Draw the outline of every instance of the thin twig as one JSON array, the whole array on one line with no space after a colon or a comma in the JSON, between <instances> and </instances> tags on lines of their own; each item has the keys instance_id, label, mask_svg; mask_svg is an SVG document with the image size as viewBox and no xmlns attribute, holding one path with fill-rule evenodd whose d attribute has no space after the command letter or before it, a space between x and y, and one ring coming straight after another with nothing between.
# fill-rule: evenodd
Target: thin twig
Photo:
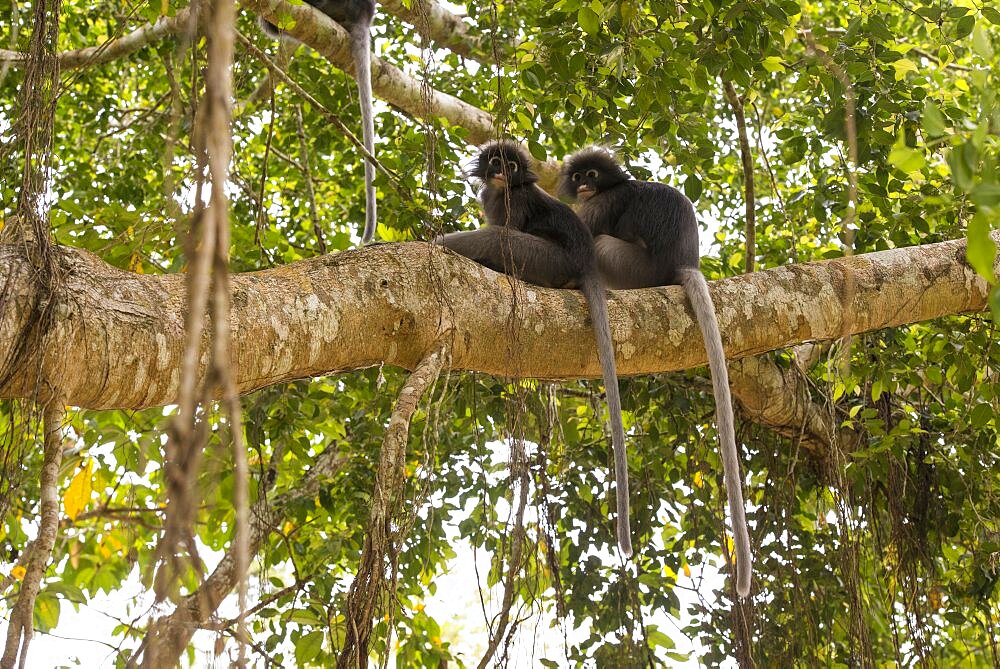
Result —
<instances>
[{"instance_id":1,"label":"thin twig","mask_svg":"<svg viewBox=\"0 0 1000 669\"><path fill-rule=\"evenodd\" d=\"M756 251L755 242L756 235L755 214L755 192L753 159L750 144L748 140L744 107L745 100L737 94L731 81L724 79L723 83L726 96L732 109L735 118L739 136L742 165L744 180L746 254L745 265L745 272L750 273L754 272Z\"/></svg>"}]
</instances>

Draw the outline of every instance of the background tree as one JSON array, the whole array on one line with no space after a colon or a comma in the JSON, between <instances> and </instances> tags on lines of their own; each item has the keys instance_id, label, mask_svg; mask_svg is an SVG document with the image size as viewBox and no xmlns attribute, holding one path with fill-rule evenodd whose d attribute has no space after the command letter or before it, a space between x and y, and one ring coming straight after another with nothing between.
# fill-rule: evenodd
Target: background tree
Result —
<instances>
[{"instance_id":1,"label":"background tree","mask_svg":"<svg viewBox=\"0 0 1000 669\"><path fill-rule=\"evenodd\" d=\"M13 666L34 631L49 632L65 609L139 578L169 604L129 611L114 639L116 664L168 665L182 656L196 629L212 630L237 663L320 666L395 656L399 666L512 664L512 642L535 635L533 620L557 621L563 642L534 654L531 665L640 666L679 662L670 619L682 615L706 665L734 657L743 665L1000 665L1000 352L996 344L996 213L1000 207L999 12L987 3L634 2L383 3L374 27L381 239L426 241L442 230L474 225L479 211L459 173L472 144L501 134L523 140L538 161L556 160L585 142L613 144L636 176L673 182L692 198L709 230L704 268L715 287L737 397L757 572L751 601L735 603L726 579L724 507L710 396L701 347L677 289L622 292L611 300L627 410L637 560L624 565L615 556L606 477L610 462L597 385L571 380L598 376L580 298L514 285L420 243L345 252L363 216L362 158L350 134L358 125L346 33L303 6L272 0L244 0L234 18L231 2L35 3L0 3L9 20L0 27L0 190L5 216L0 240L0 535L5 560L0 587L9 624L2 666ZM466 546L489 555L490 570L479 576L488 628L472 656L421 603ZM262 15L306 44L269 42L253 26ZM244 592L237 616L225 612L224 598Z\"/></svg>"}]
</instances>

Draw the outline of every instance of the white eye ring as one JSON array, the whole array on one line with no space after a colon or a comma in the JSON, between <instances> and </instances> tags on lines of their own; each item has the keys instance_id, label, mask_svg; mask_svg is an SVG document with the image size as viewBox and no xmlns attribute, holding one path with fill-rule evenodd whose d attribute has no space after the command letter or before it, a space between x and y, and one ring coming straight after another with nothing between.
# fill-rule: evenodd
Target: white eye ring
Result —
<instances>
[{"instance_id":1,"label":"white eye ring","mask_svg":"<svg viewBox=\"0 0 1000 669\"><path fill-rule=\"evenodd\" d=\"M509 160L508 165L508 166L511 172L514 173L518 172L519 168L518 164L516 162L510 161Z\"/></svg>"},{"instance_id":2,"label":"white eye ring","mask_svg":"<svg viewBox=\"0 0 1000 669\"><path fill-rule=\"evenodd\" d=\"M592 169L587 171L587 176L592 179L596 179L598 176L598 171L594 169Z\"/></svg>"},{"instance_id":3,"label":"white eye ring","mask_svg":"<svg viewBox=\"0 0 1000 669\"><path fill-rule=\"evenodd\" d=\"M488 164L492 167L498 167L501 165L501 161L499 157L495 156L489 159Z\"/></svg>"},{"instance_id":4,"label":"white eye ring","mask_svg":"<svg viewBox=\"0 0 1000 669\"><path fill-rule=\"evenodd\" d=\"M574 172L576 173L573 173L571 178L573 182L578 182L581 180L581 176L579 172Z\"/></svg>"}]
</instances>

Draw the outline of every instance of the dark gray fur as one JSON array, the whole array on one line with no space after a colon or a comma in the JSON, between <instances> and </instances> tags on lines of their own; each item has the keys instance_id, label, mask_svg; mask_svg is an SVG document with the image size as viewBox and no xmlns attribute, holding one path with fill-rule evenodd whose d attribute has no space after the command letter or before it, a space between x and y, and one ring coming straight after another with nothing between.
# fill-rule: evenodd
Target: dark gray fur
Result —
<instances>
[{"instance_id":1,"label":"dark gray fur","mask_svg":"<svg viewBox=\"0 0 1000 669\"><path fill-rule=\"evenodd\" d=\"M752 558L744 508L738 453L736 448L733 412L725 358L714 308L706 281L699 268L698 231L693 205L681 192L665 184L631 180L611 153L596 146L578 151L565 161L560 181L560 194L581 202L577 210L581 219L594 235L597 264L603 279L610 288L626 289L681 284L690 301L705 342L713 384L718 428L737 562L737 593L744 598L750 593Z\"/></svg>"},{"instance_id":2,"label":"dark gray fur","mask_svg":"<svg viewBox=\"0 0 1000 669\"><path fill-rule=\"evenodd\" d=\"M436 242L494 270L506 273L533 284L553 288L577 288L583 292L591 314L606 391L615 463L617 509L617 535L621 551L627 558L632 556L629 517L629 496L627 462L613 343L610 331L606 303L606 290L597 270L592 236L571 208L546 193L537 186L537 176L531 171L527 154L516 143L501 140L483 146L469 175L483 184L480 196L487 223L477 230L451 233L438 238Z\"/></svg>"},{"instance_id":3,"label":"dark gray fur","mask_svg":"<svg viewBox=\"0 0 1000 669\"><path fill-rule=\"evenodd\" d=\"M371 81L371 56L370 29L375 11L375 0L304 0L307 4L322 12L345 28L350 35L352 56L355 63L355 75L358 86L360 107L362 118L362 134L363 144L368 154L374 157L374 123ZM365 180L366 214L362 243L368 243L373 239L376 226L376 194L374 186L375 164L365 156L364 160ZM265 33L275 38L287 36L268 20L261 19L260 24Z\"/></svg>"}]
</instances>

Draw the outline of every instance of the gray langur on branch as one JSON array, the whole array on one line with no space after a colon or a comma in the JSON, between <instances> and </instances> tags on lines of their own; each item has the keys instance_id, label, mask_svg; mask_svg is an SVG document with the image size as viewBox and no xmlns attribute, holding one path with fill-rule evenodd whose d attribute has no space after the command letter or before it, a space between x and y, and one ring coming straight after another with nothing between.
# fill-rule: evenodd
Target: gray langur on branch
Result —
<instances>
[{"instance_id":1,"label":"gray langur on branch","mask_svg":"<svg viewBox=\"0 0 1000 669\"><path fill-rule=\"evenodd\" d=\"M592 236L571 208L546 193L537 185L538 177L531 170L528 156L520 146L511 141L495 141L483 146L469 175L483 184L480 196L487 223L477 230L451 233L437 238L436 242L491 269L543 287L580 289L585 296L591 315L606 390L615 466L617 509L617 536L620 550L627 558L632 556L629 517L629 489L621 406L613 344L608 319L605 286L598 273Z\"/></svg>"},{"instance_id":2,"label":"gray langur on branch","mask_svg":"<svg viewBox=\"0 0 1000 669\"><path fill-rule=\"evenodd\" d=\"M349 34L352 57L355 65L355 76L358 87L362 126L363 145L368 154L374 158L374 121L371 80L371 44L370 29L375 13L375 0L304 0L306 4L315 8L345 28ZM364 157L366 210L362 243L368 243L373 239L376 226L375 166L371 159ZM269 36L276 38L289 37L269 21L260 18L261 29Z\"/></svg>"},{"instance_id":3,"label":"gray langur on branch","mask_svg":"<svg viewBox=\"0 0 1000 669\"><path fill-rule=\"evenodd\" d=\"M577 212L594 237L598 269L606 284L613 289L628 289L681 284L692 306L705 343L712 378L722 459L736 554L736 589L739 596L748 597L752 570L752 559L745 515L738 455L735 442L734 419L725 357L713 304L706 281L699 268L698 231L693 205L681 192L665 184L632 180L610 152L598 147L581 149L565 160L560 179L560 194L579 202Z\"/></svg>"}]
</instances>

